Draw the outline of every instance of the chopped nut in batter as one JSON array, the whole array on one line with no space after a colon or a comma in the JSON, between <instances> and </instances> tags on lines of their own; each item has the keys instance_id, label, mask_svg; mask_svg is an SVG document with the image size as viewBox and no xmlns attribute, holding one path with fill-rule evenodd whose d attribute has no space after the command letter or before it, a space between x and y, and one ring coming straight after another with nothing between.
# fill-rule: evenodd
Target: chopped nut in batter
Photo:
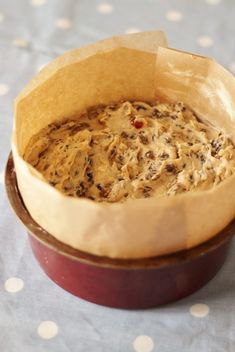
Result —
<instances>
[{"instance_id":1,"label":"chopped nut in batter","mask_svg":"<svg viewBox=\"0 0 235 352\"><path fill-rule=\"evenodd\" d=\"M142 102L127 102L104 107L100 106L89 110L77 119L73 119L52 123L31 138L24 155L24 159L36 168L50 184L68 196L79 197L86 197L96 201L121 202L129 198L144 198L162 195L172 195L188 191L205 190L217 184L235 172L235 148L231 141L222 133L198 120L194 113L181 102L174 104L160 103L150 104Z\"/></svg>"}]
</instances>

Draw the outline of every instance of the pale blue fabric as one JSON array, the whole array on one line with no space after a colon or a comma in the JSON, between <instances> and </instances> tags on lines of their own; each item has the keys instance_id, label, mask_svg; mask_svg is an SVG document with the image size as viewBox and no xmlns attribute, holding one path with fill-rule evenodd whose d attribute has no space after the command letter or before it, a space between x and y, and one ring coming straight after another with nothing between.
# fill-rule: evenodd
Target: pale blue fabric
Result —
<instances>
[{"instance_id":1,"label":"pale blue fabric","mask_svg":"<svg viewBox=\"0 0 235 352\"><path fill-rule=\"evenodd\" d=\"M51 282L41 270L31 252L24 229L15 217L8 204L3 184L0 183L0 352L111 352L120 352L133 351L133 341L139 335L149 335L154 341L154 351L169 352L235 352L235 256L235 242L234 241L227 261L220 273L205 287L191 296L169 306L143 311L129 311L115 310L94 305L74 297ZM113 7L113 13L104 15L97 12L98 0L48 0L42 7L32 7L29 0L0 0L0 10L6 18L0 23L0 84L9 85L9 93L0 97L0 173L4 168L10 148L10 137L12 125L13 99L37 70L38 66L47 62L66 50L99 40L112 35L122 33L130 27L136 27L142 30L163 29L167 32L170 46L214 57L227 68L235 59L235 0L223 0L217 5L210 5L203 0L109 0ZM37 334L37 328L42 320L53 320L59 327L59 334L51 340L43 340ZM5 291L4 282L10 277L21 277L25 285L21 292L11 294ZM196 303L206 303L210 309L209 315L201 319L191 316L189 312L190 306ZM184 19L180 22L170 22L164 17L168 10L176 10L182 12ZM202 49L196 42L199 35L208 35L214 40L214 46ZM55 20L61 17L69 18L72 22L72 28L67 30L58 29L55 25ZM28 48L18 48L11 43L16 37L29 41Z\"/></svg>"}]
</instances>

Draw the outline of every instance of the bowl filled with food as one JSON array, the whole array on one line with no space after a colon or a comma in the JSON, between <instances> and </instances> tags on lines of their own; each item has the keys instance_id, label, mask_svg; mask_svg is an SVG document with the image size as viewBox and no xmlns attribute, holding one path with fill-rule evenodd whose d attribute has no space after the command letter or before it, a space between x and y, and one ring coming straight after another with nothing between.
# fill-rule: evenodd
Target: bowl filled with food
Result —
<instances>
[{"instance_id":1,"label":"bowl filled with food","mask_svg":"<svg viewBox=\"0 0 235 352\"><path fill-rule=\"evenodd\" d=\"M16 213L28 230L31 244L36 257L47 274L61 286L73 294L96 303L121 308L144 308L173 301L194 292L212 278L224 262L233 232L235 201L232 190L235 186L235 149L234 100L235 84L234 77L212 59L168 48L163 32L146 32L111 38L87 47L70 51L54 61L34 78L16 99L12 146L12 154L9 158L6 175L6 185L10 201Z\"/></svg>"}]
</instances>

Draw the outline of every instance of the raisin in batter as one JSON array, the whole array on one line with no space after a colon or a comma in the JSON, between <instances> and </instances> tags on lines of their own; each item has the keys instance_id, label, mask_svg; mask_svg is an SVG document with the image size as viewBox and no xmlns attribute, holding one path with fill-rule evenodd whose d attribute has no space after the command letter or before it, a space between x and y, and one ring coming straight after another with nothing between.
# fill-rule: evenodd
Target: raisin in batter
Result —
<instances>
[{"instance_id":1,"label":"raisin in batter","mask_svg":"<svg viewBox=\"0 0 235 352\"><path fill-rule=\"evenodd\" d=\"M24 155L24 159L41 172L49 183L68 196L85 197L98 201L121 202L129 198L141 198L162 195L172 195L188 191L205 190L221 182L235 172L235 149L231 141L222 133L198 120L194 113L182 103L172 104L161 103L149 104L142 102L125 102L105 107L97 107L89 110L77 119L52 123L31 138Z\"/></svg>"}]
</instances>

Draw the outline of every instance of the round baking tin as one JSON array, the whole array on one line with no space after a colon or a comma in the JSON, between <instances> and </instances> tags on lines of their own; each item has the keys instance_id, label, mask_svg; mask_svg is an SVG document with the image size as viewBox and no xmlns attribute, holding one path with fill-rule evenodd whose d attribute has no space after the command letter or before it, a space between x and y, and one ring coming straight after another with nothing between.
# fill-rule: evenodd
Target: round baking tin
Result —
<instances>
[{"instance_id":1,"label":"round baking tin","mask_svg":"<svg viewBox=\"0 0 235 352\"><path fill-rule=\"evenodd\" d=\"M73 248L57 240L35 222L26 209L17 186L17 182L12 155L10 154L6 168L5 181L6 189L10 203L17 216L26 227L33 252L40 265L47 275L56 283L67 291L81 298L97 304L116 308L135 309L149 308L178 300L196 291L208 282L219 270L225 261L229 247L230 241L235 231L235 221L210 240L192 249L165 256L134 260L114 259L92 255Z\"/></svg>"}]
</instances>

